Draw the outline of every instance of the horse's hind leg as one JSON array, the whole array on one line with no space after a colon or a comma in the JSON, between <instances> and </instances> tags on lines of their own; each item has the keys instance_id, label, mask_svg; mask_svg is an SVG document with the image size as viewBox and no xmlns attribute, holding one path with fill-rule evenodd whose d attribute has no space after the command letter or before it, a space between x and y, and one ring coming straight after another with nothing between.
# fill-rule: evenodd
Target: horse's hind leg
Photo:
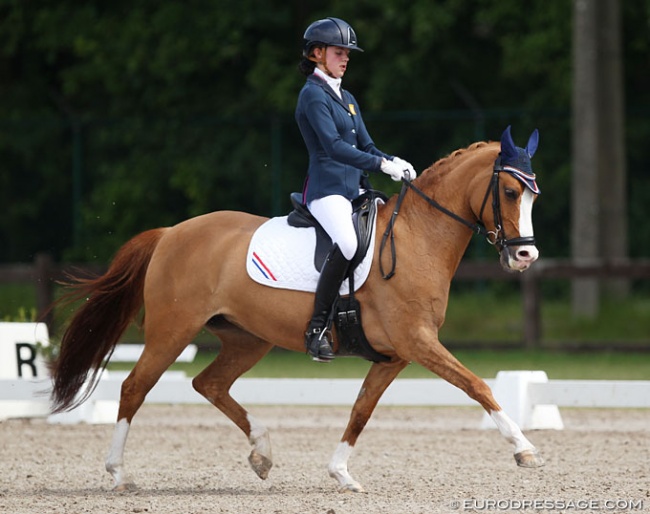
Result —
<instances>
[{"instance_id":1,"label":"horse's hind leg","mask_svg":"<svg viewBox=\"0 0 650 514\"><path fill-rule=\"evenodd\" d=\"M145 347L141 356L131 372L122 384L118 415L111 445L105 463L107 471L112 475L115 483L114 491L132 490L135 486L124 470L123 458L126 442L132 419L140 408L147 394L158 381L166 369L173 364L182 351L192 340L203 325L199 322L192 324L185 323L183 328L179 328L179 318L170 315L156 321L151 314L146 320L145 331ZM174 323L173 327L168 323Z\"/></svg>"},{"instance_id":2,"label":"horse's hind leg","mask_svg":"<svg viewBox=\"0 0 650 514\"><path fill-rule=\"evenodd\" d=\"M389 385L407 364L406 360L372 365L366 377L353 407L348 424L341 440L328 466L329 475L338 481L341 491L364 492L361 484L352 478L348 470L348 460L352 453L355 444L376 406L381 396Z\"/></svg>"},{"instance_id":3,"label":"horse's hind leg","mask_svg":"<svg viewBox=\"0 0 650 514\"><path fill-rule=\"evenodd\" d=\"M257 421L237 402L230 395L229 390L236 379L251 368L268 353L272 345L242 330L232 327L226 331L217 333L222 343L222 348L216 359L197 376L193 379L193 387L237 425L247 436L252 447L249 457L249 462L252 468L261 479L266 479L273 464L270 440L267 428Z\"/></svg>"}]
</instances>

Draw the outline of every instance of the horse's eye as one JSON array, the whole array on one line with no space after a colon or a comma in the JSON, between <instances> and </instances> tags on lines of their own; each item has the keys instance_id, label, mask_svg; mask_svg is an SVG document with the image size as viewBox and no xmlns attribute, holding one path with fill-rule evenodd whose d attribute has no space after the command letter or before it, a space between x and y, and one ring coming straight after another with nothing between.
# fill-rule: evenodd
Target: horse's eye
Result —
<instances>
[{"instance_id":1,"label":"horse's eye","mask_svg":"<svg viewBox=\"0 0 650 514\"><path fill-rule=\"evenodd\" d=\"M508 188L505 188L504 192L506 197L510 199L514 200L518 198L518 193L516 190Z\"/></svg>"}]
</instances>

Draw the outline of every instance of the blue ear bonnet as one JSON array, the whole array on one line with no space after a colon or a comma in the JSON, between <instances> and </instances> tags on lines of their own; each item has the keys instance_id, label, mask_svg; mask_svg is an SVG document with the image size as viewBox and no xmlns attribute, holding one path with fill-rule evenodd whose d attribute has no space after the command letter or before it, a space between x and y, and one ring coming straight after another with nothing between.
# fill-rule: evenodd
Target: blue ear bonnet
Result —
<instances>
[{"instance_id":1,"label":"blue ear bonnet","mask_svg":"<svg viewBox=\"0 0 650 514\"><path fill-rule=\"evenodd\" d=\"M502 169L513 176L531 190L534 194L540 194L540 190L535 181L536 177L532 170L531 159L536 151L539 143L539 134L537 128L533 131L525 148L515 146L514 142L511 135L511 128L509 125L502 135L501 140L501 151L499 156Z\"/></svg>"},{"instance_id":2,"label":"blue ear bonnet","mask_svg":"<svg viewBox=\"0 0 650 514\"><path fill-rule=\"evenodd\" d=\"M506 159L501 158L501 164L514 167L524 172L529 173L533 173L532 168L531 160L525 150L521 148L516 148L516 155L513 157L509 157Z\"/></svg>"}]
</instances>

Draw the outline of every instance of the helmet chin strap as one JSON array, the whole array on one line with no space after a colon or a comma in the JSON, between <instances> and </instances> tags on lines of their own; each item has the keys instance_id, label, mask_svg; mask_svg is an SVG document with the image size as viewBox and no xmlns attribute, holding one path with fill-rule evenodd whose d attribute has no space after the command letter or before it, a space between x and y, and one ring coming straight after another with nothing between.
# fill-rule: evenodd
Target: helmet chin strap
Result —
<instances>
[{"instance_id":1,"label":"helmet chin strap","mask_svg":"<svg viewBox=\"0 0 650 514\"><path fill-rule=\"evenodd\" d=\"M321 60L319 60L311 54L308 58L311 61L317 64L318 65L322 66L324 72L329 76L333 78L336 78L334 74L328 69L326 62L325 55L327 48L327 46L323 47L322 46L323 52L323 56Z\"/></svg>"}]
</instances>

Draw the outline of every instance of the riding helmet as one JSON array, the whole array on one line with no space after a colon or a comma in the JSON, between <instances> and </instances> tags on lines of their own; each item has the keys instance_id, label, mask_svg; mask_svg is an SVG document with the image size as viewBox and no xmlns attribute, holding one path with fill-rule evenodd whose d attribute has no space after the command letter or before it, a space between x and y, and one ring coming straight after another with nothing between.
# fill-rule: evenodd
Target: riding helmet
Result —
<instances>
[{"instance_id":1,"label":"riding helmet","mask_svg":"<svg viewBox=\"0 0 650 514\"><path fill-rule=\"evenodd\" d=\"M329 18L318 20L311 24L306 30L303 37L303 56L308 57L312 47L319 44L323 44L327 46L336 46L360 51L364 51L357 46L357 40L356 33L348 23L338 18L329 17Z\"/></svg>"}]
</instances>

